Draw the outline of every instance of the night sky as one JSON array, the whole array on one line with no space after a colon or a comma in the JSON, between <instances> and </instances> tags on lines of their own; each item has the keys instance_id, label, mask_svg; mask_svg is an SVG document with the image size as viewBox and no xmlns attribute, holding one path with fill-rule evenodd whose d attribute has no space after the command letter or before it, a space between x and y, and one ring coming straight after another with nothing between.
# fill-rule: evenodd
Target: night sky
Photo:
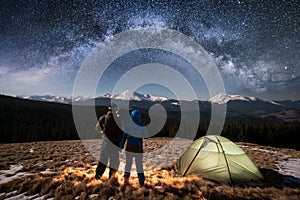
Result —
<instances>
[{"instance_id":1,"label":"night sky","mask_svg":"<svg viewBox=\"0 0 300 200\"><path fill-rule=\"evenodd\" d=\"M26 94L30 95L37 94L63 95L68 96L72 94L73 83L81 64L88 54L101 42L120 32L133 29L152 27L173 29L191 37L203 46L213 57L222 75L227 93L253 96L270 99L300 99L300 38L300 2L296 0L269 0L253 1L245 0L211 1L200 0L190 1L91 1L83 3L79 1L44 1L22 0L14 1L0 0L0 93L12 95ZM104 87L99 93L110 92ZM199 97L209 98L199 91Z\"/></svg>"}]
</instances>

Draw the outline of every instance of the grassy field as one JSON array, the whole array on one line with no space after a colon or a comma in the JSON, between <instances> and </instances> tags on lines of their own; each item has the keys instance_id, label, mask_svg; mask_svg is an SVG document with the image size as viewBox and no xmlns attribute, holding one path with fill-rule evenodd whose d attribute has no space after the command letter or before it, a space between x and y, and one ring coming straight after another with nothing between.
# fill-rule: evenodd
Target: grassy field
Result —
<instances>
[{"instance_id":1,"label":"grassy field","mask_svg":"<svg viewBox=\"0 0 300 200\"><path fill-rule=\"evenodd\" d=\"M63 141L47 142L0 144L0 199L74 199L300 199L300 152L292 149L277 148L247 143L237 143L250 156L265 178L261 181L232 185L208 181L194 175L183 177L177 174L174 166L178 158L189 145L190 141L176 139L169 143L171 139L163 138L147 139L144 144L145 151L144 164L146 178L145 187L139 187L134 167L129 186L123 186L124 155L121 155L121 164L117 176L117 180L109 180L106 172L100 181L94 179L99 151L102 141L98 140L80 141Z\"/></svg>"}]
</instances>

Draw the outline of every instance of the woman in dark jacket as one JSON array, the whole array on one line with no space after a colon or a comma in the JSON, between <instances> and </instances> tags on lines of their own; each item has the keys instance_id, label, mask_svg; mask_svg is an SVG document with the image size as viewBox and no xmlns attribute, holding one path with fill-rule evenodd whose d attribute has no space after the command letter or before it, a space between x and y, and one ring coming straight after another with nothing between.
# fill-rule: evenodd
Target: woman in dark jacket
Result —
<instances>
[{"instance_id":1,"label":"woman in dark jacket","mask_svg":"<svg viewBox=\"0 0 300 200\"><path fill-rule=\"evenodd\" d=\"M131 171L133 157L135 157L136 168L137 170L139 182L142 187L144 185L145 177L143 167L143 138L148 138L148 132L146 128L142 123L141 118L141 114L139 110L133 110L131 113L131 120L127 125L123 133L122 138L120 142L120 148L124 148L124 145L127 139L126 154L126 161L124 179L125 177L125 184L128 184L129 179L130 175L130 169Z\"/></svg>"}]
</instances>

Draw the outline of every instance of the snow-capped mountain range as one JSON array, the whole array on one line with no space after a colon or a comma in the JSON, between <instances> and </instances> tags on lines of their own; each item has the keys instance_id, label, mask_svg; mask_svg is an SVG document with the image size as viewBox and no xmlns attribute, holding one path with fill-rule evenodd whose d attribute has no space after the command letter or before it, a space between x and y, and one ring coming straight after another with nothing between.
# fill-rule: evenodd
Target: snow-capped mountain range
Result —
<instances>
[{"instance_id":1,"label":"snow-capped mountain range","mask_svg":"<svg viewBox=\"0 0 300 200\"><path fill-rule=\"evenodd\" d=\"M254 97L249 97L238 95L222 94L218 94L207 100L193 100L194 102L198 102L201 113L207 113L207 118L209 118L209 114L211 111L211 105L227 104L227 117L233 117L249 116L267 119L272 119L288 121L300 120L300 101L284 100L286 101L271 101ZM74 105L87 105L108 106L110 103L110 99L123 100L125 101L132 100L132 106L145 109L156 103L162 104L168 111L175 112L180 112L180 105L184 103L189 104L190 100L184 100L180 101L175 99L147 94L141 94L127 90L121 93L112 95L108 93L94 97L69 97L45 95L41 96L36 95L30 96L22 95L16 97L20 98L41 101L55 102L59 103L70 104L76 102Z\"/></svg>"},{"instance_id":2,"label":"snow-capped mountain range","mask_svg":"<svg viewBox=\"0 0 300 200\"><path fill-rule=\"evenodd\" d=\"M72 100L76 102L84 101L97 98L98 99L106 98L111 99L126 100L143 101L160 102L164 101L173 100L166 97L152 95L150 94L141 94L136 92L132 92L128 90L126 90L122 92L122 93L114 95L107 93L94 97L88 97L78 96L71 98L73 97L67 97L55 95L56 96L50 95L19 95L15 97L33 100L53 102L69 104L72 103ZM253 102L257 101L264 102L268 102L273 104L280 105L280 103L279 102L260 99L255 97L249 97L238 95L232 95L228 94L220 93L205 101L218 104L223 104L234 101L238 101ZM198 101L202 101L204 100L200 100Z\"/></svg>"},{"instance_id":3,"label":"snow-capped mountain range","mask_svg":"<svg viewBox=\"0 0 300 200\"><path fill-rule=\"evenodd\" d=\"M267 102L278 105L280 105L280 104L274 101L272 101L256 98L258 97L247 97L239 95L233 95L221 93L219 94L218 94L207 100L210 102L219 104L223 104L227 103L231 101L239 101L254 102L256 101Z\"/></svg>"},{"instance_id":4,"label":"snow-capped mountain range","mask_svg":"<svg viewBox=\"0 0 300 200\"><path fill-rule=\"evenodd\" d=\"M39 101L43 101L52 102L68 104L72 103L72 98L74 102L84 101L90 99L89 97L78 96L73 98L71 97L67 97L56 95L18 95L15 97L26 99Z\"/></svg>"},{"instance_id":5,"label":"snow-capped mountain range","mask_svg":"<svg viewBox=\"0 0 300 200\"><path fill-rule=\"evenodd\" d=\"M72 103L72 99L76 102L84 101L96 98L98 99L105 98L123 100L145 101L147 101L158 102L170 100L166 97L156 96L148 94L141 94L136 92L132 92L128 90L125 90L125 91L119 94L114 95L107 93L99 96L93 97L88 97L78 96L73 98L71 97L67 97L55 95L56 96L50 95L17 95L16 97L20 98L33 100L44 101L62 103L68 104Z\"/></svg>"},{"instance_id":6,"label":"snow-capped mountain range","mask_svg":"<svg viewBox=\"0 0 300 200\"><path fill-rule=\"evenodd\" d=\"M121 100L126 100L145 101L151 101L155 102L166 101L169 99L166 97L156 96L148 94L141 94L136 92L132 92L128 90L126 90L121 93L116 95L112 95L108 93L105 94L98 97L99 98L103 97L116 99Z\"/></svg>"}]
</instances>

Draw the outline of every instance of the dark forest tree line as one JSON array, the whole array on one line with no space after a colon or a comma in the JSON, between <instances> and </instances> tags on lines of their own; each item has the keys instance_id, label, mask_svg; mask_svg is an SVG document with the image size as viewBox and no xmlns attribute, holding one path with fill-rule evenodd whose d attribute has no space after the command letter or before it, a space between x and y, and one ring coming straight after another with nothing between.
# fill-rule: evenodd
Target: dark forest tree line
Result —
<instances>
[{"instance_id":1,"label":"dark forest tree line","mask_svg":"<svg viewBox=\"0 0 300 200\"><path fill-rule=\"evenodd\" d=\"M78 135L74 124L71 105L24 100L10 97L0 96L0 137L1 143L20 142L45 141L64 140L69 140L80 139ZM236 119L238 120L228 122L225 124L221 135L235 142L241 141L273 146L294 148L299 149L298 140L297 136L300 129L300 125L299 121L289 122L269 122L259 121L251 123ZM154 136L158 137L174 137L177 133L180 121L173 118L167 120L165 125L161 131ZM99 138L99 134L94 131L94 124L87 124L86 131L86 139ZM210 122L202 122L199 126L196 136L191 136L195 139L205 135ZM98 117L106 112L106 108L96 108ZM191 131L189 126L185 126L183 131L187 133ZM147 113L143 113L144 119L147 121Z\"/></svg>"},{"instance_id":2,"label":"dark forest tree line","mask_svg":"<svg viewBox=\"0 0 300 200\"><path fill-rule=\"evenodd\" d=\"M298 149L300 148L298 139L300 127L300 121L288 122L278 122L274 123L268 122L258 122L251 124L246 124L240 121L237 121L231 124L226 124L223 129L222 134L225 137L229 138L233 141L237 141L255 143L266 145L281 147L286 147Z\"/></svg>"},{"instance_id":3,"label":"dark forest tree line","mask_svg":"<svg viewBox=\"0 0 300 200\"><path fill-rule=\"evenodd\" d=\"M72 109L70 105L66 105L54 103L32 101L0 96L0 137L2 143L7 142L27 142L34 141L57 140L74 139L78 139L72 116Z\"/></svg>"},{"instance_id":4,"label":"dark forest tree line","mask_svg":"<svg viewBox=\"0 0 300 200\"><path fill-rule=\"evenodd\" d=\"M300 121L288 122L274 122L276 123L260 121L251 123L240 120L237 120L233 122L227 122L224 126L221 135L235 142L247 142L278 147L285 147L289 148L300 149L298 137L299 137L300 125ZM160 135L165 136L174 137L179 126L179 122L173 122L166 125L160 134ZM197 133L194 139L197 139L205 135L206 135L209 124L209 122L200 123Z\"/></svg>"}]
</instances>

